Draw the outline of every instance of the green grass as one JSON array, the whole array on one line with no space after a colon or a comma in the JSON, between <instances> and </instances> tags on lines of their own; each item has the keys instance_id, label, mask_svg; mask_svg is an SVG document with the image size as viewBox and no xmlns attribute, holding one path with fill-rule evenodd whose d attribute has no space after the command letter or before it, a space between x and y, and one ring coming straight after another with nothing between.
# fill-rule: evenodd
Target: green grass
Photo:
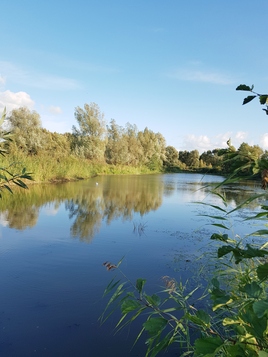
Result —
<instances>
[{"instance_id":1,"label":"green grass","mask_svg":"<svg viewBox=\"0 0 268 357\"><path fill-rule=\"evenodd\" d=\"M121 166L109 165L105 163L97 163L84 159L79 159L73 156L58 158L43 156L26 156L20 153L15 154L11 154L7 157L2 157L0 166L7 168L12 162L13 166L13 172L17 170L19 171L25 167L32 175L35 182L46 182L69 181L89 178L98 175L123 174L138 174L153 173L148 168L143 166L141 167Z\"/></svg>"}]
</instances>

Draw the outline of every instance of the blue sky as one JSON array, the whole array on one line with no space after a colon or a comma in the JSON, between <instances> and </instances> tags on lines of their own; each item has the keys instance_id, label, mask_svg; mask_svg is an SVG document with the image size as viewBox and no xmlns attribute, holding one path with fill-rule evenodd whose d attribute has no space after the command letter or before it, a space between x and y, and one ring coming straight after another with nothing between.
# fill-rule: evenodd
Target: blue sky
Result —
<instances>
[{"instance_id":1,"label":"blue sky","mask_svg":"<svg viewBox=\"0 0 268 357\"><path fill-rule=\"evenodd\" d=\"M268 76L266 72L268 59L267 36L267 1L185 0L93 0L48 0L44 1L28 0L1 0L0 40L1 45L0 68L0 109L6 106L8 111L21 106L27 106L40 114L43 127L61 133L71 131L72 126L77 124L74 117L75 107L94 102L98 104L108 125L112 118L123 127L128 122L136 125L140 131L147 127L155 132L159 132L165 137L167 145L171 145L180 150L190 150L197 149L201 152L220 147L226 147L226 142L231 136L232 144L237 147L244 141L268 149L268 119L257 100L242 107L243 99L246 93L234 91L241 82L250 85L255 84L255 90L265 94L268 89Z\"/></svg>"}]
</instances>

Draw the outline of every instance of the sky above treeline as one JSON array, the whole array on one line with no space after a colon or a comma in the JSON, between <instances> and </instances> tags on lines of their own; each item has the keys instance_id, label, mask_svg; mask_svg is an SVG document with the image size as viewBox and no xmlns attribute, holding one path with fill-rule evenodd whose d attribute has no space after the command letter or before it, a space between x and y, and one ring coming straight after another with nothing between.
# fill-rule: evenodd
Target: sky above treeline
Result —
<instances>
[{"instance_id":1,"label":"sky above treeline","mask_svg":"<svg viewBox=\"0 0 268 357\"><path fill-rule=\"evenodd\" d=\"M136 124L140 131L147 127L155 132L159 132L165 137L167 145L173 146L178 150L189 150L197 149L201 152L226 146L228 138L236 148L243 142L268 149L268 119L257 99L242 107L243 98L249 93L234 90L240 84L255 85L256 91L266 95L268 91L267 69L268 49L266 43L267 27L267 1L185 0L56 0L39 1L31 0L1 0L0 40L1 45L0 68L0 110L6 107L8 112L24 105L40 114L43 128L61 133L72 132L72 125L77 125L74 115L75 107L93 102L98 104L107 124L114 118L118 125Z\"/></svg>"}]
</instances>

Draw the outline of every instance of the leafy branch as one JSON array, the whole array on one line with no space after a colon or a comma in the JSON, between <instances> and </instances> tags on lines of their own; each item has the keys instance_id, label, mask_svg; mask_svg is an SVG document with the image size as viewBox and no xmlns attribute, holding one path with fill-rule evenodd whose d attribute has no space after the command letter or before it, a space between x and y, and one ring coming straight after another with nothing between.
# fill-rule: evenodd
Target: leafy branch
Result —
<instances>
[{"instance_id":1,"label":"leafy branch","mask_svg":"<svg viewBox=\"0 0 268 357\"><path fill-rule=\"evenodd\" d=\"M13 162L6 167L0 167L0 198L2 198L2 194L3 190L7 190L8 192L13 193L11 186L15 185L25 189L29 188L23 180L33 180L31 173L27 172L26 168L22 168L20 172L14 172L15 167L19 164ZM8 145L12 140L12 133L1 129L0 134L0 155L5 156L8 154ZM2 127L6 118L6 107L2 114L0 121L0 127Z\"/></svg>"},{"instance_id":2,"label":"leafy branch","mask_svg":"<svg viewBox=\"0 0 268 357\"><path fill-rule=\"evenodd\" d=\"M244 105L252 101L254 98L259 97L259 101L261 105L266 105L266 109L262 109L266 112L266 115L268 115L268 94L261 94L254 91L253 92L254 86L253 84L250 88L250 86L244 84L240 84L236 89L236 90L241 91L245 91L253 93L253 95L250 95L245 98L244 97L243 104Z\"/></svg>"}]
</instances>

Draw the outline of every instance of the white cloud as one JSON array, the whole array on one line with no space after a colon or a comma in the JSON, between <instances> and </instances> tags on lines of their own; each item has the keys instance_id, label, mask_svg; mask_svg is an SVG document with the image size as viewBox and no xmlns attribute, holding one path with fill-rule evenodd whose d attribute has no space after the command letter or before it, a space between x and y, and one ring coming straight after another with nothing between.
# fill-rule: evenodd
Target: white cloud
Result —
<instances>
[{"instance_id":1,"label":"white cloud","mask_svg":"<svg viewBox=\"0 0 268 357\"><path fill-rule=\"evenodd\" d=\"M0 108L1 112L6 106L7 112L8 112L16 108L25 106L31 109L34 105L34 101L31 99L30 95L25 92L12 92L8 90L7 90L3 92L0 92Z\"/></svg>"},{"instance_id":2,"label":"white cloud","mask_svg":"<svg viewBox=\"0 0 268 357\"><path fill-rule=\"evenodd\" d=\"M268 148L268 133L264 133L266 134L263 134L260 140L260 145L263 149L267 150Z\"/></svg>"},{"instance_id":3,"label":"white cloud","mask_svg":"<svg viewBox=\"0 0 268 357\"><path fill-rule=\"evenodd\" d=\"M236 139L240 141L244 141L246 138L248 134L245 132L237 132L235 136L235 140Z\"/></svg>"},{"instance_id":4,"label":"white cloud","mask_svg":"<svg viewBox=\"0 0 268 357\"><path fill-rule=\"evenodd\" d=\"M52 114L60 114L62 113L62 109L58 106L50 106L49 108L49 112Z\"/></svg>"},{"instance_id":5,"label":"white cloud","mask_svg":"<svg viewBox=\"0 0 268 357\"><path fill-rule=\"evenodd\" d=\"M4 61L0 61L0 72L4 74L8 81L18 84L22 84L24 87L27 86L43 89L58 90L72 90L80 88L80 84L74 79L67 77L63 77L49 74L45 73L40 73L36 72L31 69L27 69L17 66L12 63Z\"/></svg>"},{"instance_id":6,"label":"white cloud","mask_svg":"<svg viewBox=\"0 0 268 357\"><path fill-rule=\"evenodd\" d=\"M229 132L224 133L209 137L209 136L205 135L201 135L197 136L193 134L185 135L183 145L183 150L191 151L197 149L201 153L205 151L212 150L218 148L228 148L227 141L231 138L231 143L235 148L239 147L248 135L246 132L239 132L235 133ZM266 144L268 148L268 132L262 140L266 140Z\"/></svg>"},{"instance_id":7,"label":"white cloud","mask_svg":"<svg viewBox=\"0 0 268 357\"><path fill-rule=\"evenodd\" d=\"M193 134L191 134L184 137L184 147L188 149L185 150L191 151L196 149L201 152L206 151L211 149L211 143L209 138L207 137L209 136L203 135L196 136Z\"/></svg>"}]
</instances>

